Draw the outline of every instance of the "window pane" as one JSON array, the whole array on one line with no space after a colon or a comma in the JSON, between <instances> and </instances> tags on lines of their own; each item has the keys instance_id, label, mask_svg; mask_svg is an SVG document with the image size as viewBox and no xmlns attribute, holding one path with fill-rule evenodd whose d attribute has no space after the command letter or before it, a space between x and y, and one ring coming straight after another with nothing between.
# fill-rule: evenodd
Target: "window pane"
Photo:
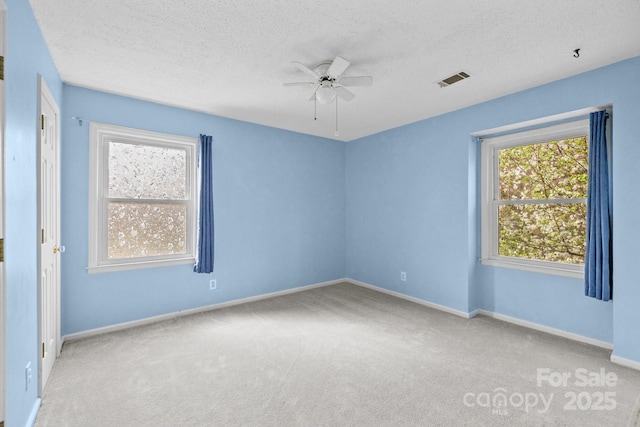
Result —
<instances>
[{"instance_id":1,"label":"window pane","mask_svg":"<svg viewBox=\"0 0 640 427\"><path fill-rule=\"evenodd\" d=\"M530 200L564 198L586 198L587 192L587 179L588 149L586 137L579 137L503 149L499 150L499 191L501 200L526 199Z\"/></svg>"},{"instance_id":2,"label":"window pane","mask_svg":"<svg viewBox=\"0 0 640 427\"><path fill-rule=\"evenodd\" d=\"M108 163L109 175L109 197L114 198L174 199L179 199L183 200L187 198L187 180L186 169L187 155L186 150L171 148L115 142L111 141L109 145L109 159Z\"/></svg>"},{"instance_id":3,"label":"window pane","mask_svg":"<svg viewBox=\"0 0 640 427\"><path fill-rule=\"evenodd\" d=\"M577 264L584 264L585 251L586 219L586 204L543 204L505 205L499 206L498 219L499 236L498 247L498 255L516 257Z\"/></svg>"},{"instance_id":4,"label":"window pane","mask_svg":"<svg viewBox=\"0 0 640 427\"><path fill-rule=\"evenodd\" d=\"M180 254L186 253L186 205L180 204L155 203L115 202L110 202L108 206L108 259L153 256L157 255Z\"/></svg>"}]
</instances>

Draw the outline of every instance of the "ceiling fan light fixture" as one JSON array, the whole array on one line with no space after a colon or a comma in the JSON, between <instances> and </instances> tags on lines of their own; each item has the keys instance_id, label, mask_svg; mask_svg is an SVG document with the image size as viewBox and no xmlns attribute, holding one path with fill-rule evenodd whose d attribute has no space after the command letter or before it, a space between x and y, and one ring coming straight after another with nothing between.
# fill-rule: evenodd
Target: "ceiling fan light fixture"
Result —
<instances>
[{"instance_id":1,"label":"ceiling fan light fixture","mask_svg":"<svg viewBox=\"0 0 640 427\"><path fill-rule=\"evenodd\" d=\"M335 92L330 83L323 82L316 92L316 97L317 101L323 104L328 104L332 102L335 98Z\"/></svg>"}]
</instances>

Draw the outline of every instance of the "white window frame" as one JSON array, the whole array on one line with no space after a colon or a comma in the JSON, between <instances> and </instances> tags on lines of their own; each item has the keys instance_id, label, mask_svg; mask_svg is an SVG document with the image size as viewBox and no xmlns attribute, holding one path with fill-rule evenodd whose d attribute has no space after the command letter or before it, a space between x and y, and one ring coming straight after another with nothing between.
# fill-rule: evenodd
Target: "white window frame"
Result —
<instances>
[{"instance_id":1,"label":"white window frame","mask_svg":"<svg viewBox=\"0 0 640 427\"><path fill-rule=\"evenodd\" d=\"M95 122L90 123L89 209L89 273L98 273L195 263L196 250L197 186L196 176L197 166L197 138L178 136ZM111 260L107 258L108 226L107 196L109 179L108 162L109 143L113 141L136 144L182 149L187 153L186 173L187 177L187 195L186 253Z\"/></svg>"},{"instance_id":2,"label":"white window frame","mask_svg":"<svg viewBox=\"0 0 640 427\"><path fill-rule=\"evenodd\" d=\"M498 254L498 206L505 203L499 203L498 174L498 164L497 153L500 149L586 135L589 139L589 119L583 119L520 132L511 133L499 136L482 138L481 159L481 212L482 220L481 238L482 264L497 267L503 267L534 272L578 278L584 278L584 265L502 256ZM559 203L586 202L586 199L550 199ZM545 204L550 201L544 200Z\"/></svg>"}]
</instances>

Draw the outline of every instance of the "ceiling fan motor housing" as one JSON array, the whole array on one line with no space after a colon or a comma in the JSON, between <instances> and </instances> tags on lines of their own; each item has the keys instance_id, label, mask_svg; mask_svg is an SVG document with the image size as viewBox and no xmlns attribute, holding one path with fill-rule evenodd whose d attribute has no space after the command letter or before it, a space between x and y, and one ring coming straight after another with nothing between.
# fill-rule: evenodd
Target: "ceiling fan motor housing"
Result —
<instances>
[{"instance_id":1,"label":"ceiling fan motor housing","mask_svg":"<svg viewBox=\"0 0 640 427\"><path fill-rule=\"evenodd\" d=\"M329 78L328 71L332 63L332 61L331 60L327 60L319 63L314 67L314 70L318 75Z\"/></svg>"},{"instance_id":2,"label":"ceiling fan motor housing","mask_svg":"<svg viewBox=\"0 0 640 427\"><path fill-rule=\"evenodd\" d=\"M324 104L328 104L332 102L335 98L335 93L333 85L334 79L325 76L320 79L320 85L316 91L315 95L318 102Z\"/></svg>"}]
</instances>

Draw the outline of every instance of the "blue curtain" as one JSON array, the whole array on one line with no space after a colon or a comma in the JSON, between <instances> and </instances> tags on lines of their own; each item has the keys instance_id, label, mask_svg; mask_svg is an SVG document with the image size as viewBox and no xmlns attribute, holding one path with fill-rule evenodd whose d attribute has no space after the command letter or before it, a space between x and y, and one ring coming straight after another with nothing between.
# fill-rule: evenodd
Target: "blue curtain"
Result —
<instances>
[{"instance_id":1,"label":"blue curtain","mask_svg":"<svg viewBox=\"0 0 640 427\"><path fill-rule=\"evenodd\" d=\"M606 111L590 113L589 165L587 199L587 221L585 271L585 295L604 301L610 300L612 295L612 270L610 200L607 147L606 140L606 125L607 115Z\"/></svg>"},{"instance_id":2,"label":"blue curtain","mask_svg":"<svg viewBox=\"0 0 640 427\"><path fill-rule=\"evenodd\" d=\"M212 154L212 137L201 134L199 144L200 187L200 193L198 223L197 253L194 271L198 273L211 273L214 269L214 223L212 165L213 161Z\"/></svg>"}]
</instances>

